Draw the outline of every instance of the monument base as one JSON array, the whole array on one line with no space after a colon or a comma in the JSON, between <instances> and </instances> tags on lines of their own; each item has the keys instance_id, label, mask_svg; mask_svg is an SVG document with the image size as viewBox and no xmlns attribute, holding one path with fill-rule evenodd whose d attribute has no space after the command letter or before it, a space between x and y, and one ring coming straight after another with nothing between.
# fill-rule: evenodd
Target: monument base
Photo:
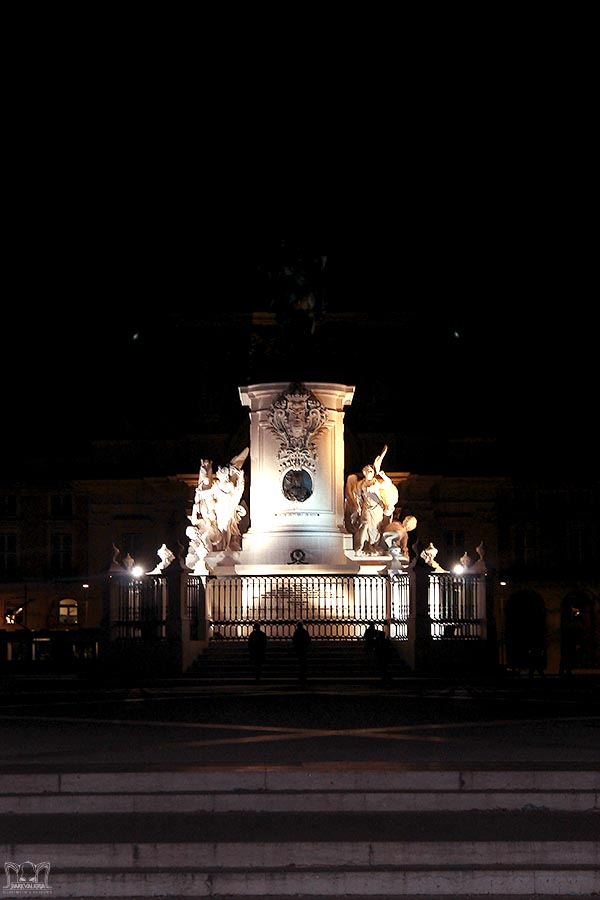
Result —
<instances>
[{"instance_id":1,"label":"monument base","mask_svg":"<svg viewBox=\"0 0 600 900\"><path fill-rule=\"evenodd\" d=\"M297 577L317 575L328 576L334 575L349 576L360 574L359 565L349 562L345 566L309 564L295 564L291 563L284 565L239 564L235 565L235 574L241 576L248 575Z\"/></svg>"},{"instance_id":2,"label":"monument base","mask_svg":"<svg viewBox=\"0 0 600 900\"><path fill-rule=\"evenodd\" d=\"M347 569L349 564L347 553L352 548L352 535L338 530L313 530L289 528L269 531L253 532L251 528L243 537L243 549L238 555L240 564L277 566L285 569L291 564L298 567L315 566L320 571L339 569Z\"/></svg>"},{"instance_id":3,"label":"monument base","mask_svg":"<svg viewBox=\"0 0 600 900\"><path fill-rule=\"evenodd\" d=\"M356 558L352 546L352 535L344 532L312 532L291 530L285 531L253 533L249 531L243 537L243 547L240 551L213 552L206 555L204 562L209 573L217 576L240 575L283 575L291 577L305 575L356 575L368 564L370 572L374 562L385 565L392 561L389 557Z\"/></svg>"}]
</instances>

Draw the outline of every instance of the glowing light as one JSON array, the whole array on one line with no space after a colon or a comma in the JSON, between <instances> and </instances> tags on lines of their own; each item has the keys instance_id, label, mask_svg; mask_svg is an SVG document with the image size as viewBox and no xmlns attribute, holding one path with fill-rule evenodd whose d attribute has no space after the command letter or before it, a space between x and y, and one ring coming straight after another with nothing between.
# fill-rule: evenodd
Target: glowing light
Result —
<instances>
[{"instance_id":1,"label":"glowing light","mask_svg":"<svg viewBox=\"0 0 600 900\"><path fill-rule=\"evenodd\" d=\"M139 566L134 566L131 571L132 576L135 578L141 578L144 573L144 571L143 567Z\"/></svg>"},{"instance_id":2,"label":"glowing light","mask_svg":"<svg viewBox=\"0 0 600 900\"><path fill-rule=\"evenodd\" d=\"M453 570L454 574L458 575L463 574L464 570L464 566L460 565L462 564L458 564L454 566Z\"/></svg>"},{"instance_id":3,"label":"glowing light","mask_svg":"<svg viewBox=\"0 0 600 900\"><path fill-rule=\"evenodd\" d=\"M14 610L7 610L5 616L5 620L6 624L12 624L12 625L16 624L16 618L19 614L23 612L23 607L19 607L18 609Z\"/></svg>"}]
</instances>

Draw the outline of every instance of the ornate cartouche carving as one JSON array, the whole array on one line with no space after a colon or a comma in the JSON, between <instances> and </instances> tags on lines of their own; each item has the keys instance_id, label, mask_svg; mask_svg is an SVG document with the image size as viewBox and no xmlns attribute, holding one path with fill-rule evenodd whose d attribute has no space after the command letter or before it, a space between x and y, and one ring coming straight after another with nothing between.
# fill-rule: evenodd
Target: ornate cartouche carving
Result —
<instances>
[{"instance_id":1,"label":"ornate cartouche carving","mask_svg":"<svg viewBox=\"0 0 600 900\"><path fill-rule=\"evenodd\" d=\"M289 469L298 470L305 469L315 472L317 457L315 438L323 427L327 416L326 409L312 392L300 383L292 383L287 391L282 392L271 405L269 416L269 423L272 430L281 440L277 457L281 474Z\"/></svg>"}]
</instances>

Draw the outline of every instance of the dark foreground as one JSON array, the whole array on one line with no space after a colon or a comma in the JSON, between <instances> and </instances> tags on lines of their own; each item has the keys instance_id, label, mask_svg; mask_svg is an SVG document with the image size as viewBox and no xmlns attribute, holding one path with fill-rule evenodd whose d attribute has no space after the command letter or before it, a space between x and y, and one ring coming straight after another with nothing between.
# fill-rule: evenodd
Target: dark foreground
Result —
<instances>
[{"instance_id":1,"label":"dark foreground","mask_svg":"<svg viewBox=\"0 0 600 900\"><path fill-rule=\"evenodd\" d=\"M323 762L430 767L468 765L526 767L530 764L570 768L578 763L593 767L600 765L600 680L595 676L572 677L568 682L553 676L530 681L527 677L475 682L407 678L391 686L322 685L284 686L254 684L206 687L183 679L127 686L107 686L70 683L5 683L0 694L0 761L4 771L95 769L186 766L293 765Z\"/></svg>"}]
</instances>

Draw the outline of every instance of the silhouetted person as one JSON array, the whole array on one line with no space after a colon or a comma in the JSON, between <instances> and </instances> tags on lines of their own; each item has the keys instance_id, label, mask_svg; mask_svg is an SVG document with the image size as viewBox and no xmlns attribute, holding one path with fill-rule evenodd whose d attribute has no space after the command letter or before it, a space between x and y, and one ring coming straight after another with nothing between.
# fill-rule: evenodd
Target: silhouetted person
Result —
<instances>
[{"instance_id":1,"label":"silhouetted person","mask_svg":"<svg viewBox=\"0 0 600 900\"><path fill-rule=\"evenodd\" d=\"M253 667L256 681L260 681L266 656L267 642L267 636L265 632L261 630L259 623L255 623L248 639L248 647L251 663Z\"/></svg>"},{"instance_id":2,"label":"silhouetted person","mask_svg":"<svg viewBox=\"0 0 600 900\"><path fill-rule=\"evenodd\" d=\"M583 637L583 629L580 617L580 609L571 606L566 617L562 624L561 635L561 654L559 668L559 675L569 677L572 673L572 669L577 666Z\"/></svg>"},{"instance_id":3,"label":"silhouetted person","mask_svg":"<svg viewBox=\"0 0 600 900\"><path fill-rule=\"evenodd\" d=\"M529 679L533 679L534 675L537 673L544 678L547 661L547 656L545 642L540 635L535 642L531 642L527 648L528 670Z\"/></svg>"},{"instance_id":4,"label":"silhouetted person","mask_svg":"<svg viewBox=\"0 0 600 900\"><path fill-rule=\"evenodd\" d=\"M365 644L365 651L373 651L375 647L377 636L380 632L377 630L374 622L371 622L366 628L363 637Z\"/></svg>"},{"instance_id":5,"label":"silhouetted person","mask_svg":"<svg viewBox=\"0 0 600 900\"><path fill-rule=\"evenodd\" d=\"M311 640L311 637L301 621L297 625L292 638L293 647L298 661L298 680L302 683L306 683L307 677L307 667L308 651Z\"/></svg>"},{"instance_id":6,"label":"silhouetted person","mask_svg":"<svg viewBox=\"0 0 600 900\"><path fill-rule=\"evenodd\" d=\"M377 665L382 684L387 685L391 684L393 679L389 670L390 665L395 653L393 645L390 639L386 636L384 632L376 630L375 635L375 643L374 647Z\"/></svg>"}]
</instances>

